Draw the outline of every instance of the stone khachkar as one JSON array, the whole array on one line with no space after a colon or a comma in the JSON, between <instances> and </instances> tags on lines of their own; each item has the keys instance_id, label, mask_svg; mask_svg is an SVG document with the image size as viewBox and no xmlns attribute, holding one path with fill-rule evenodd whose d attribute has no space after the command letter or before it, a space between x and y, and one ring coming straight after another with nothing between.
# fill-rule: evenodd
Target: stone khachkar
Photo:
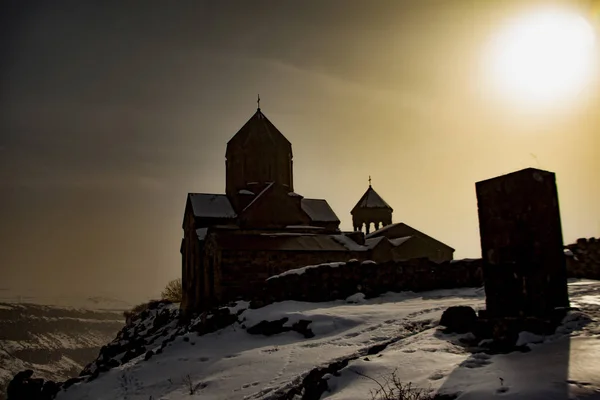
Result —
<instances>
[{"instance_id":1,"label":"stone khachkar","mask_svg":"<svg viewBox=\"0 0 600 400\"><path fill-rule=\"evenodd\" d=\"M554 173L531 168L476 183L476 187L486 298L486 308L485 315L489 318L520 317L541 317L548 316L557 308L569 306L566 269L557 190Z\"/></svg>"}]
</instances>

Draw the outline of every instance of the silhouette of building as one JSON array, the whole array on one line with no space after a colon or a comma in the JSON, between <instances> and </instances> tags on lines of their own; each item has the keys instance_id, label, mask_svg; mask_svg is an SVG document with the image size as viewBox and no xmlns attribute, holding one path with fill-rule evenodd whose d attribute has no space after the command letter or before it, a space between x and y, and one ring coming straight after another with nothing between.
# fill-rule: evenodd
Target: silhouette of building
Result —
<instances>
[{"instance_id":1,"label":"silhouette of building","mask_svg":"<svg viewBox=\"0 0 600 400\"><path fill-rule=\"evenodd\" d=\"M444 245L415 230L407 233L403 230L401 239L396 237L398 227L386 233L382 230L391 225L392 208L370 187L352 212L355 232L341 232L339 228L340 221L325 199L305 198L293 190L293 156L291 144L259 109L227 143L226 156L226 183L225 194L188 193L182 226L184 235L181 245L183 297L181 307L186 310L200 310L240 298L250 297L267 278L294 268L328 262L372 259L379 262L415 255L435 259L452 259L434 256L436 249L450 249ZM372 233L367 241L363 232L355 228L373 222L376 228L383 224L384 228Z\"/></svg>"},{"instance_id":2,"label":"silhouette of building","mask_svg":"<svg viewBox=\"0 0 600 400\"><path fill-rule=\"evenodd\" d=\"M351 211L354 231L364 231L366 235L365 245L369 248L371 258L379 262L390 261L399 261L414 258L426 258L438 262L449 261L453 259L454 249L447 245L403 223L392 223L393 208L373 189L369 176L369 187ZM375 232L369 232L372 224Z\"/></svg>"},{"instance_id":3,"label":"silhouette of building","mask_svg":"<svg viewBox=\"0 0 600 400\"><path fill-rule=\"evenodd\" d=\"M362 231L364 225L367 234L369 233L371 224L374 225L375 230L392 223L392 216L393 210L372 187L371 183L371 179L369 176L369 186L367 190L352 210L351 212L353 223L354 231Z\"/></svg>"},{"instance_id":4,"label":"silhouette of building","mask_svg":"<svg viewBox=\"0 0 600 400\"><path fill-rule=\"evenodd\" d=\"M368 250L364 245L364 235L353 233L346 235L339 230L340 221L326 200L305 198L293 190L293 156L291 144L258 108L256 112L228 143L226 151L226 183L225 194L188 193L183 222L184 237L181 244L183 297L182 308L202 309L241 297L248 296L268 277L301 266L337 261L346 261L351 258L364 259L368 258Z\"/></svg>"}]
</instances>

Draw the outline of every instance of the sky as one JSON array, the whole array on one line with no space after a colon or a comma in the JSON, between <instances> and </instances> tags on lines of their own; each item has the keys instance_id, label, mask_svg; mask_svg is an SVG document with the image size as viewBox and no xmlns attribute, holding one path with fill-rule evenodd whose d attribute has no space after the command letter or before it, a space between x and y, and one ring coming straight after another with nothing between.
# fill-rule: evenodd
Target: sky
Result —
<instances>
[{"instance_id":1,"label":"sky","mask_svg":"<svg viewBox=\"0 0 600 400\"><path fill-rule=\"evenodd\" d=\"M549 1L402 0L202 1L172 2L14 1L3 4L0 44L0 289L57 294L110 295L134 302L158 294L168 280L181 276L180 246L185 199L188 192L225 193L225 144L255 112L257 93L261 98L261 110L293 144L295 190L306 197L326 198L342 222L341 228L352 230L350 210L366 190L371 175L374 189L394 208L394 222L404 222L456 248L455 258L480 257L475 182L531 166L556 172L565 242L600 234L600 91L589 88L571 105L551 110L515 106L495 98L487 89L484 56L492 38L507 20L530 8L549 6ZM588 10L591 2L579 1L559 3Z\"/></svg>"}]
</instances>

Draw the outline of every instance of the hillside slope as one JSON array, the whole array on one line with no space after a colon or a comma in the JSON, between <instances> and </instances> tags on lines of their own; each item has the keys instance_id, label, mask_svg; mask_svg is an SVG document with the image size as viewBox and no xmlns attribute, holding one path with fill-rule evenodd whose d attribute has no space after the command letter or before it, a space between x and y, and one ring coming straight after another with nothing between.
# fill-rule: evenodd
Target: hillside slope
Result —
<instances>
[{"instance_id":1,"label":"hillside slope","mask_svg":"<svg viewBox=\"0 0 600 400\"><path fill-rule=\"evenodd\" d=\"M0 303L0 400L4 399L6 386L15 373L27 369L33 370L38 377L53 380L65 380L78 374L86 364L95 359L102 345L111 340L124 324L122 311L112 310L85 310L33 304Z\"/></svg>"},{"instance_id":2,"label":"hillside slope","mask_svg":"<svg viewBox=\"0 0 600 400\"><path fill-rule=\"evenodd\" d=\"M369 399L371 390L378 387L368 376L382 381L395 371L402 381L412 381L415 385L464 399L486 399L498 396L517 399L565 399L568 394L589 395L591 399L600 397L600 379L595 364L600 352L600 281L572 281L569 286L573 305L581 308L580 312L571 312L554 335L544 338L523 332L521 340L529 352L492 355L464 347L469 335L445 335L436 326L443 310L451 305L469 305L479 309L484 303L483 290L470 288L419 293L389 293L366 301L358 294L344 301L334 301L325 303L281 302L258 309L245 309L247 304L239 303L231 309L239 321L222 329L200 336L192 330L185 332L175 323L154 323L159 315L175 315L175 310L167 307L138 321L129 331L152 338L137 356L114 355L114 367L59 392L57 400L111 399L176 400L198 397L205 399ZM127 342L122 332L121 337L112 343L120 345Z\"/></svg>"}]
</instances>

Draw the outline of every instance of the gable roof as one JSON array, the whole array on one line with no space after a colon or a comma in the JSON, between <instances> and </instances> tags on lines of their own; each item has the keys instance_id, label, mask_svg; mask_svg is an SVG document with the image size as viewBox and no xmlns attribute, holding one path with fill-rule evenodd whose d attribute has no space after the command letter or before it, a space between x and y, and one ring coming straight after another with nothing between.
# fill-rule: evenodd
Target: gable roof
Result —
<instances>
[{"instance_id":1,"label":"gable roof","mask_svg":"<svg viewBox=\"0 0 600 400\"><path fill-rule=\"evenodd\" d=\"M413 236L416 236L422 239L430 240L436 243L441 246L445 247L454 251L455 249L438 240L415 229L411 227L404 223L396 223L387 225L365 236L366 239L372 238L380 236L385 236L392 240L397 240L399 244L398 245L403 243L408 240ZM400 228L404 232L401 237L389 237L388 231L392 230L395 228ZM400 239L407 239L401 242ZM406 232L411 232L407 236Z\"/></svg>"},{"instance_id":2,"label":"gable roof","mask_svg":"<svg viewBox=\"0 0 600 400\"><path fill-rule=\"evenodd\" d=\"M291 144L285 137L267 118L261 111L259 107L256 112L227 143L226 155L231 150L235 148L245 148L250 141L258 141L262 143L271 143L278 147L285 147L289 148L290 156L292 153L291 148Z\"/></svg>"},{"instance_id":3,"label":"gable roof","mask_svg":"<svg viewBox=\"0 0 600 400\"><path fill-rule=\"evenodd\" d=\"M255 197L242 211L242 213L247 210L255 203L260 199L262 198L265 193L266 193L273 187L274 183L275 182L270 182L259 194L255 196Z\"/></svg>"},{"instance_id":4,"label":"gable roof","mask_svg":"<svg viewBox=\"0 0 600 400\"><path fill-rule=\"evenodd\" d=\"M348 249L328 235L302 234L294 234L274 233L272 234L243 234L221 235L217 236L217 242L222 248L234 250L258 250L281 251L334 251L347 252Z\"/></svg>"},{"instance_id":5,"label":"gable roof","mask_svg":"<svg viewBox=\"0 0 600 400\"><path fill-rule=\"evenodd\" d=\"M335 222L339 223L340 221L336 214L331 208L326 200L322 199L314 199L302 198L301 203L301 207L304 212L310 217L312 221L317 222Z\"/></svg>"},{"instance_id":6,"label":"gable roof","mask_svg":"<svg viewBox=\"0 0 600 400\"><path fill-rule=\"evenodd\" d=\"M372 187L370 184L369 187L355 206L350 213L354 213L357 209L387 209L393 212L393 210Z\"/></svg>"},{"instance_id":7,"label":"gable roof","mask_svg":"<svg viewBox=\"0 0 600 400\"><path fill-rule=\"evenodd\" d=\"M204 218L222 218L233 219L237 217L237 216L227 196L223 194L212 194L192 193L188 193L188 198L191 204L193 213L195 217Z\"/></svg>"}]
</instances>

